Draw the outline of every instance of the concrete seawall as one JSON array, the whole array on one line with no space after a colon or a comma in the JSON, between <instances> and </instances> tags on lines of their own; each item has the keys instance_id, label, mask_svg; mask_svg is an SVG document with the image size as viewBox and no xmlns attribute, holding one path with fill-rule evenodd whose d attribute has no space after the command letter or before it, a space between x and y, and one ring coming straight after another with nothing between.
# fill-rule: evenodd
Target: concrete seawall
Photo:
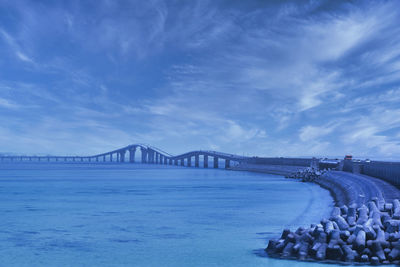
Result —
<instances>
[{"instance_id":1,"label":"concrete seawall","mask_svg":"<svg viewBox=\"0 0 400 267\"><path fill-rule=\"evenodd\" d=\"M247 171L265 173L285 176L302 169L304 169L308 167L301 166L279 165L271 165L257 164L245 163L241 163L241 164L231 167L230 169L234 170Z\"/></svg>"},{"instance_id":2,"label":"concrete seawall","mask_svg":"<svg viewBox=\"0 0 400 267\"><path fill-rule=\"evenodd\" d=\"M348 205L354 203L360 206L368 202L375 197L381 202L390 202L396 199L400 199L400 190L387 182L377 178L359 174L355 174L341 171L329 171L314 182L324 188L330 191L337 205L337 206Z\"/></svg>"},{"instance_id":3,"label":"concrete seawall","mask_svg":"<svg viewBox=\"0 0 400 267\"><path fill-rule=\"evenodd\" d=\"M343 163L343 171L362 174L370 176L379 178L388 182L396 186L400 186L400 162L393 162L375 161L365 162L367 161L356 162L349 160L344 160Z\"/></svg>"},{"instance_id":4,"label":"concrete seawall","mask_svg":"<svg viewBox=\"0 0 400 267\"><path fill-rule=\"evenodd\" d=\"M269 240L268 246L265 250L269 256L273 257L306 261L314 261L343 264L365 264L369 265L390 264L400 264L400 200L400 190L385 180L361 174L365 169L358 165L352 167L355 173L340 171L328 171L312 181L330 191L336 204L332 211L331 217L322 219L319 223L313 224L308 228L299 227L295 232L285 228L280 238ZM302 166L251 164L247 163L239 165L232 169L260 172L283 175L306 167Z\"/></svg>"},{"instance_id":5,"label":"concrete seawall","mask_svg":"<svg viewBox=\"0 0 400 267\"><path fill-rule=\"evenodd\" d=\"M299 170L302 170L308 167L317 165L317 160L313 158L285 158L279 157L273 158L253 157L241 162L237 165L230 168L230 169L235 170L249 171L256 172L266 173L285 176L295 172Z\"/></svg>"}]
</instances>

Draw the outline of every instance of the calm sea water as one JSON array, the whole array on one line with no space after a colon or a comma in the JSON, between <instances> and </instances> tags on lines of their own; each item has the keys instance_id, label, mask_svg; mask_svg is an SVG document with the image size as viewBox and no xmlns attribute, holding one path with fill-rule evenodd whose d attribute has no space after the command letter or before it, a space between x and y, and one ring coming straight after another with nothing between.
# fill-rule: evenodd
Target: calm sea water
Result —
<instances>
[{"instance_id":1,"label":"calm sea water","mask_svg":"<svg viewBox=\"0 0 400 267\"><path fill-rule=\"evenodd\" d=\"M258 255L267 244L268 239L279 237L283 227L295 228L318 222L321 218L329 215L333 202L328 192L313 184L303 183L277 176L245 172L134 164L54 164L0 163L0 266L292 266L317 266L321 264L272 259Z\"/></svg>"}]
</instances>

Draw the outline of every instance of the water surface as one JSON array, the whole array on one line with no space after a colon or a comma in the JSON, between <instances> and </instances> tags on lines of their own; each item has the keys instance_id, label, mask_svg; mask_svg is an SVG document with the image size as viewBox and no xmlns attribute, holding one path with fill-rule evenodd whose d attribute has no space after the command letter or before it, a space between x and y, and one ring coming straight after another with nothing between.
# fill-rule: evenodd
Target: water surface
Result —
<instances>
[{"instance_id":1,"label":"water surface","mask_svg":"<svg viewBox=\"0 0 400 267\"><path fill-rule=\"evenodd\" d=\"M322 264L279 260L259 256L256 252L267 246L268 239L279 237L283 227L289 227L293 230L300 226L307 226L329 215L333 202L328 192L314 184L302 183L279 176L245 172L134 164L100 164L42 163L38 164L16 163L0 163L0 253L2 266L292 266L316 266Z\"/></svg>"}]
</instances>

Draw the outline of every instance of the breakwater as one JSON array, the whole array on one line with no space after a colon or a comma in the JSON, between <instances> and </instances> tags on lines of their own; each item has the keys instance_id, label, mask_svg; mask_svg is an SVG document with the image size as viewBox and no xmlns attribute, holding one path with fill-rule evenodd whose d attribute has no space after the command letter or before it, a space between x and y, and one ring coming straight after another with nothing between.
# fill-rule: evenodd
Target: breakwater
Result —
<instances>
[{"instance_id":1,"label":"breakwater","mask_svg":"<svg viewBox=\"0 0 400 267\"><path fill-rule=\"evenodd\" d=\"M329 171L313 181L331 192L336 204L331 217L323 219L318 223L306 228L300 228L293 232L287 229L278 240L271 240L266 250L270 256L292 259L321 261L345 263L354 262L368 264L382 264L397 263L400 259L400 235L399 231L400 221L400 193L397 188L383 180L368 176L340 171Z\"/></svg>"},{"instance_id":2,"label":"breakwater","mask_svg":"<svg viewBox=\"0 0 400 267\"><path fill-rule=\"evenodd\" d=\"M299 227L296 231L284 230L280 238L275 240L270 240L266 251L270 256L279 258L326 262L345 264L351 263L356 264L400 264L400 201L400 191L394 185L400 185L400 164L396 163L374 162L365 162L346 160L339 162L322 160L308 159L270 158L254 158L236 166L232 169L262 172L283 175L292 178L297 178L305 182L313 182L330 191L336 205L332 212L331 217L322 219L319 223L313 224L308 228ZM320 167L325 168L337 167L340 171L319 171Z\"/></svg>"},{"instance_id":3,"label":"breakwater","mask_svg":"<svg viewBox=\"0 0 400 267\"><path fill-rule=\"evenodd\" d=\"M343 262L350 263L357 262L361 263L382 264L400 263L400 236L399 232L400 220L400 201L396 199L391 203L381 203L378 198L374 198L365 205L359 206L355 203L348 206L334 207L330 219L324 219L318 224L312 224L309 229L298 228L294 233L287 229L283 231L280 239L276 240L270 240L266 251L272 256L276 256L286 258L292 258L302 260L311 260L333 262Z\"/></svg>"},{"instance_id":4,"label":"breakwater","mask_svg":"<svg viewBox=\"0 0 400 267\"><path fill-rule=\"evenodd\" d=\"M397 186L400 186L400 162L373 161L358 161L344 160L341 165L341 170L348 172L357 173L379 178Z\"/></svg>"},{"instance_id":5,"label":"breakwater","mask_svg":"<svg viewBox=\"0 0 400 267\"><path fill-rule=\"evenodd\" d=\"M321 171L314 168L308 167L309 168L302 169L290 174L285 176L287 178L299 179L303 182L313 182L321 177L321 175L325 173L325 170Z\"/></svg>"}]
</instances>

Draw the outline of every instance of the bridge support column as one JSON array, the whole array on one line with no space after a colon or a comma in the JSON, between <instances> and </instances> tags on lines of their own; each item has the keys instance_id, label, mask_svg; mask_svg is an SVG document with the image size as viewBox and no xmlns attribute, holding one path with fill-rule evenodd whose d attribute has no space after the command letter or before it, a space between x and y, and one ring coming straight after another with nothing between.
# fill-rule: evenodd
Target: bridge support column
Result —
<instances>
[{"instance_id":1,"label":"bridge support column","mask_svg":"<svg viewBox=\"0 0 400 267\"><path fill-rule=\"evenodd\" d=\"M179 161L181 161L181 166L184 166L184 158L183 158Z\"/></svg>"},{"instance_id":2,"label":"bridge support column","mask_svg":"<svg viewBox=\"0 0 400 267\"><path fill-rule=\"evenodd\" d=\"M168 158L166 157L164 157L164 165L167 165L168 163Z\"/></svg>"},{"instance_id":3,"label":"bridge support column","mask_svg":"<svg viewBox=\"0 0 400 267\"><path fill-rule=\"evenodd\" d=\"M178 165L178 160L176 159L174 159L174 165L178 166L176 165Z\"/></svg>"},{"instance_id":4,"label":"bridge support column","mask_svg":"<svg viewBox=\"0 0 400 267\"><path fill-rule=\"evenodd\" d=\"M169 161L169 165L172 165L173 163L173 161L170 157Z\"/></svg>"},{"instance_id":5,"label":"bridge support column","mask_svg":"<svg viewBox=\"0 0 400 267\"><path fill-rule=\"evenodd\" d=\"M204 168L208 168L208 155L204 155L204 160L203 165L204 163Z\"/></svg>"},{"instance_id":6,"label":"bridge support column","mask_svg":"<svg viewBox=\"0 0 400 267\"><path fill-rule=\"evenodd\" d=\"M113 162L113 155L114 154L110 153L110 162Z\"/></svg>"},{"instance_id":7,"label":"bridge support column","mask_svg":"<svg viewBox=\"0 0 400 267\"><path fill-rule=\"evenodd\" d=\"M118 153L119 155L119 160L120 158L119 162L125 162L125 155L126 151L124 150L123 150Z\"/></svg>"},{"instance_id":8,"label":"bridge support column","mask_svg":"<svg viewBox=\"0 0 400 267\"><path fill-rule=\"evenodd\" d=\"M190 155L187 159L187 166L190 167L191 167L191 157Z\"/></svg>"},{"instance_id":9,"label":"bridge support column","mask_svg":"<svg viewBox=\"0 0 400 267\"><path fill-rule=\"evenodd\" d=\"M141 163L146 163L147 161L147 149L146 149L142 147L140 147L141 155Z\"/></svg>"},{"instance_id":10,"label":"bridge support column","mask_svg":"<svg viewBox=\"0 0 400 267\"><path fill-rule=\"evenodd\" d=\"M230 167L230 161L231 160L227 159L225 161L225 169L229 169Z\"/></svg>"},{"instance_id":11,"label":"bridge support column","mask_svg":"<svg viewBox=\"0 0 400 267\"><path fill-rule=\"evenodd\" d=\"M214 163L213 161L214 165L214 168L218 168L218 159L219 161L218 157L215 157L214 155Z\"/></svg>"},{"instance_id":12,"label":"bridge support column","mask_svg":"<svg viewBox=\"0 0 400 267\"><path fill-rule=\"evenodd\" d=\"M132 147L129 151L130 159L130 163L134 163L135 161L135 157L136 147Z\"/></svg>"},{"instance_id":13,"label":"bridge support column","mask_svg":"<svg viewBox=\"0 0 400 267\"><path fill-rule=\"evenodd\" d=\"M148 154L149 156L149 163L154 163L154 150L149 150Z\"/></svg>"},{"instance_id":14,"label":"bridge support column","mask_svg":"<svg viewBox=\"0 0 400 267\"><path fill-rule=\"evenodd\" d=\"M196 154L195 157L195 167L197 167L198 169L199 165L199 154Z\"/></svg>"}]
</instances>

